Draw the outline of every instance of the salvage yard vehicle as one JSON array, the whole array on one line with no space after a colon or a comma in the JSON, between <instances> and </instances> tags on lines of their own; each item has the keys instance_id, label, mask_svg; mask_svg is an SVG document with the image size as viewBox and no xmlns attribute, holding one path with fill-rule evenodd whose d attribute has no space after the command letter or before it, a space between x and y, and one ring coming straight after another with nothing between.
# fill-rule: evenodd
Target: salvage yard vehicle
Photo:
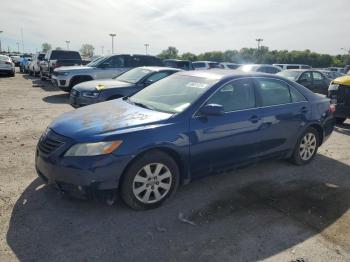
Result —
<instances>
[{"instance_id":1,"label":"salvage yard vehicle","mask_svg":"<svg viewBox=\"0 0 350 262\"><path fill-rule=\"evenodd\" d=\"M15 65L9 56L4 55L0 55L0 74L6 74L11 76L15 76Z\"/></svg>"},{"instance_id":2,"label":"salvage yard vehicle","mask_svg":"<svg viewBox=\"0 0 350 262\"><path fill-rule=\"evenodd\" d=\"M192 62L192 64L195 70L201 70L217 68L221 68L218 62L208 61L195 61L197 62Z\"/></svg>"},{"instance_id":3,"label":"salvage yard vehicle","mask_svg":"<svg viewBox=\"0 0 350 262\"><path fill-rule=\"evenodd\" d=\"M326 76L323 72L318 70L300 69L297 69L293 70L285 70L277 74L284 77L285 77L302 85L314 92L317 93L325 95L329 94L328 93L328 87L331 81L331 79Z\"/></svg>"},{"instance_id":4,"label":"salvage yard vehicle","mask_svg":"<svg viewBox=\"0 0 350 262\"><path fill-rule=\"evenodd\" d=\"M41 60L42 62L45 56L45 53L38 53L34 55L32 60L29 64L28 66L29 74L35 76L40 73L40 66Z\"/></svg>"},{"instance_id":5,"label":"salvage yard vehicle","mask_svg":"<svg viewBox=\"0 0 350 262\"><path fill-rule=\"evenodd\" d=\"M295 69L311 69L312 67L308 65L300 64L273 64L273 66L277 66L281 68L282 70Z\"/></svg>"},{"instance_id":6,"label":"salvage yard vehicle","mask_svg":"<svg viewBox=\"0 0 350 262\"><path fill-rule=\"evenodd\" d=\"M246 65L242 65L236 69L241 70L245 72L259 72L264 73L275 74L281 71L281 70L279 67L271 65L265 64L244 64Z\"/></svg>"},{"instance_id":7,"label":"salvage yard vehicle","mask_svg":"<svg viewBox=\"0 0 350 262\"><path fill-rule=\"evenodd\" d=\"M340 124L344 123L345 119L350 117L350 75L348 75L337 78L331 82L329 87L328 90L328 96L331 100L331 103L334 104L335 108L335 113L334 113L336 120L337 123Z\"/></svg>"},{"instance_id":8,"label":"salvage yard vehicle","mask_svg":"<svg viewBox=\"0 0 350 262\"><path fill-rule=\"evenodd\" d=\"M192 62L187 60L171 59L166 59L164 60L163 61L164 65L168 67L177 68L188 71L189 70L194 70L193 65L192 67Z\"/></svg>"},{"instance_id":9,"label":"salvage yard vehicle","mask_svg":"<svg viewBox=\"0 0 350 262\"><path fill-rule=\"evenodd\" d=\"M226 69L236 69L242 65L240 64L238 64L226 62L222 62L219 64L221 68Z\"/></svg>"},{"instance_id":10,"label":"salvage yard vehicle","mask_svg":"<svg viewBox=\"0 0 350 262\"><path fill-rule=\"evenodd\" d=\"M133 55L123 54L121 55L112 55L98 58L85 66L68 67L64 67L56 69L53 73L52 80L53 84L62 90L66 92L71 92L72 87L82 82L99 79L113 78L130 69L141 66L163 66L163 62L158 58L153 56L147 55Z\"/></svg>"},{"instance_id":11,"label":"salvage yard vehicle","mask_svg":"<svg viewBox=\"0 0 350 262\"><path fill-rule=\"evenodd\" d=\"M79 52L75 51L63 50L51 50L46 53L46 54L44 58L40 63L40 76L41 80L50 79L54 70L55 69L64 66L73 66L82 65L82 60L80 55Z\"/></svg>"},{"instance_id":12,"label":"salvage yard vehicle","mask_svg":"<svg viewBox=\"0 0 350 262\"><path fill-rule=\"evenodd\" d=\"M88 195L95 191L118 189L122 199L130 207L136 209L146 209L158 207L168 198L175 193L179 185L209 174L217 173L268 158L282 158L291 159L296 165L305 165L315 157L318 148L333 132L334 120L329 99L314 93L299 84L279 76L220 69L221 70L187 71L178 72L147 87L130 97L100 103L81 108L64 114L51 123L38 142L35 160L37 173L46 183L54 184L63 192L77 192Z\"/></svg>"},{"instance_id":13,"label":"salvage yard vehicle","mask_svg":"<svg viewBox=\"0 0 350 262\"><path fill-rule=\"evenodd\" d=\"M115 99L131 95L141 90L147 86L177 72L181 71L180 69L163 67L139 67L130 70L112 79L94 80L81 83L73 87L70 93L70 103L74 108L109 100Z\"/></svg>"}]
</instances>

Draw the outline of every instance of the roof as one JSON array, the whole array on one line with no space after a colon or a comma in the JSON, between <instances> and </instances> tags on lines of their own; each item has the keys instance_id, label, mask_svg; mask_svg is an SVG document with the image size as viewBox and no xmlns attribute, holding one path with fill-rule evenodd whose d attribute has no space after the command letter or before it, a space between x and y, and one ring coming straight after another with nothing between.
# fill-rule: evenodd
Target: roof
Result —
<instances>
[{"instance_id":1,"label":"roof","mask_svg":"<svg viewBox=\"0 0 350 262\"><path fill-rule=\"evenodd\" d=\"M247 72L239 70L225 69L210 69L208 70L203 70L183 71L176 74L178 74L186 76L200 77L214 79L220 80L221 79L233 77L246 76L272 76L274 77L276 75L267 74L267 73Z\"/></svg>"},{"instance_id":2,"label":"roof","mask_svg":"<svg viewBox=\"0 0 350 262\"><path fill-rule=\"evenodd\" d=\"M178 72L183 71L182 69L169 67L155 66L143 66L138 68L141 68L153 71L158 71L156 72L163 71L173 71Z\"/></svg>"}]
</instances>

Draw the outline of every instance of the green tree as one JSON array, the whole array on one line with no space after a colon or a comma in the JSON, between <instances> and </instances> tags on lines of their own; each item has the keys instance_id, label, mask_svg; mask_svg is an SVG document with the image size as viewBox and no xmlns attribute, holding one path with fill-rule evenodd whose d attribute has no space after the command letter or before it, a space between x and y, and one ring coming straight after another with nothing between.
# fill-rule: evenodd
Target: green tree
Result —
<instances>
[{"instance_id":1,"label":"green tree","mask_svg":"<svg viewBox=\"0 0 350 262\"><path fill-rule=\"evenodd\" d=\"M51 44L47 43L43 43L42 46L42 51L45 52L46 52L52 49L52 48Z\"/></svg>"},{"instance_id":2,"label":"green tree","mask_svg":"<svg viewBox=\"0 0 350 262\"><path fill-rule=\"evenodd\" d=\"M195 61L197 60L197 56L195 54L189 52L182 54L180 57L180 59L184 60Z\"/></svg>"},{"instance_id":3,"label":"green tree","mask_svg":"<svg viewBox=\"0 0 350 262\"><path fill-rule=\"evenodd\" d=\"M158 56L159 58L163 60L166 59L174 59L178 58L178 52L179 52L177 48L175 47L169 46L167 49L162 51Z\"/></svg>"},{"instance_id":4,"label":"green tree","mask_svg":"<svg viewBox=\"0 0 350 262\"><path fill-rule=\"evenodd\" d=\"M96 49L92 46L94 45L88 44L83 44L80 50L81 55L84 57L92 57L94 53L94 49Z\"/></svg>"}]
</instances>

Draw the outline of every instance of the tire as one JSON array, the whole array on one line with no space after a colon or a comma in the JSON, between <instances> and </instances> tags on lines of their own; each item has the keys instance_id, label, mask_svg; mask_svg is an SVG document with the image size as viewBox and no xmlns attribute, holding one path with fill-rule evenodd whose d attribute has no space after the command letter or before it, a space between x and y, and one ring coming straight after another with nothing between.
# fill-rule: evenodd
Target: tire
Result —
<instances>
[{"instance_id":1,"label":"tire","mask_svg":"<svg viewBox=\"0 0 350 262\"><path fill-rule=\"evenodd\" d=\"M131 208L137 210L144 210L158 207L163 204L165 200L174 195L178 187L180 174L179 173L179 169L174 159L167 154L159 151L151 151L136 159L125 172L121 181L120 191L121 197L125 203L127 205Z\"/></svg>"},{"instance_id":2,"label":"tire","mask_svg":"<svg viewBox=\"0 0 350 262\"><path fill-rule=\"evenodd\" d=\"M311 127L308 127L303 133L300 137L297 142L291 159L294 164L299 165L303 165L307 164L312 161L316 154L319 146L320 144L320 139L319 134L317 130Z\"/></svg>"},{"instance_id":3,"label":"tire","mask_svg":"<svg viewBox=\"0 0 350 262\"><path fill-rule=\"evenodd\" d=\"M33 73L30 69L29 71L29 75L32 76L33 74Z\"/></svg>"},{"instance_id":4,"label":"tire","mask_svg":"<svg viewBox=\"0 0 350 262\"><path fill-rule=\"evenodd\" d=\"M40 71L40 78L42 81L46 80L44 76L43 77L43 73L41 69Z\"/></svg>"},{"instance_id":5,"label":"tire","mask_svg":"<svg viewBox=\"0 0 350 262\"><path fill-rule=\"evenodd\" d=\"M10 73L10 77L14 77L15 75L15 71L14 71Z\"/></svg>"},{"instance_id":6,"label":"tire","mask_svg":"<svg viewBox=\"0 0 350 262\"><path fill-rule=\"evenodd\" d=\"M336 117L335 119L337 124L343 124L345 122L346 118L342 118Z\"/></svg>"}]
</instances>

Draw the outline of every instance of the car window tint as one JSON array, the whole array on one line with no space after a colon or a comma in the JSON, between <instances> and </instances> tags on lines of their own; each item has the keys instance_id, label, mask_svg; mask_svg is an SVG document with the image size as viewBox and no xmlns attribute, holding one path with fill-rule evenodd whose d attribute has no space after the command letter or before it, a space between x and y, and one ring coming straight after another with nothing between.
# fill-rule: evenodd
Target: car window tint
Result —
<instances>
[{"instance_id":1,"label":"car window tint","mask_svg":"<svg viewBox=\"0 0 350 262\"><path fill-rule=\"evenodd\" d=\"M262 101L262 106L269 106L289 103L292 101L291 98L288 85L278 80L272 79L265 79L259 78L258 80L257 78L258 85L258 89L259 89Z\"/></svg>"},{"instance_id":2,"label":"car window tint","mask_svg":"<svg viewBox=\"0 0 350 262\"><path fill-rule=\"evenodd\" d=\"M290 87L290 91L291 97L293 102L297 102L306 101L305 97L299 92L292 87Z\"/></svg>"},{"instance_id":3,"label":"car window tint","mask_svg":"<svg viewBox=\"0 0 350 262\"><path fill-rule=\"evenodd\" d=\"M300 76L300 80L306 80L307 82L311 82L311 72L305 72Z\"/></svg>"},{"instance_id":4,"label":"car window tint","mask_svg":"<svg viewBox=\"0 0 350 262\"><path fill-rule=\"evenodd\" d=\"M208 100L207 104L218 104L223 106L225 112L235 111L244 109L255 108L255 103L254 86L252 80L248 79L239 79L241 80L236 80L232 82L225 85L219 90Z\"/></svg>"},{"instance_id":5,"label":"car window tint","mask_svg":"<svg viewBox=\"0 0 350 262\"><path fill-rule=\"evenodd\" d=\"M323 80L323 77L321 73L317 72L312 72L313 78L313 79L317 81L318 80Z\"/></svg>"},{"instance_id":6,"label":"car window tint","mask_svg":"<svg viewBox=\"0 0 350 262\"><path fill-rule=\"evenodd\" d=\"M157 73L156 73L147 78L147 80L145 81L150 82L155 82L169 75L169 72L159 72Z\"/></svg>"}]
</instances>

